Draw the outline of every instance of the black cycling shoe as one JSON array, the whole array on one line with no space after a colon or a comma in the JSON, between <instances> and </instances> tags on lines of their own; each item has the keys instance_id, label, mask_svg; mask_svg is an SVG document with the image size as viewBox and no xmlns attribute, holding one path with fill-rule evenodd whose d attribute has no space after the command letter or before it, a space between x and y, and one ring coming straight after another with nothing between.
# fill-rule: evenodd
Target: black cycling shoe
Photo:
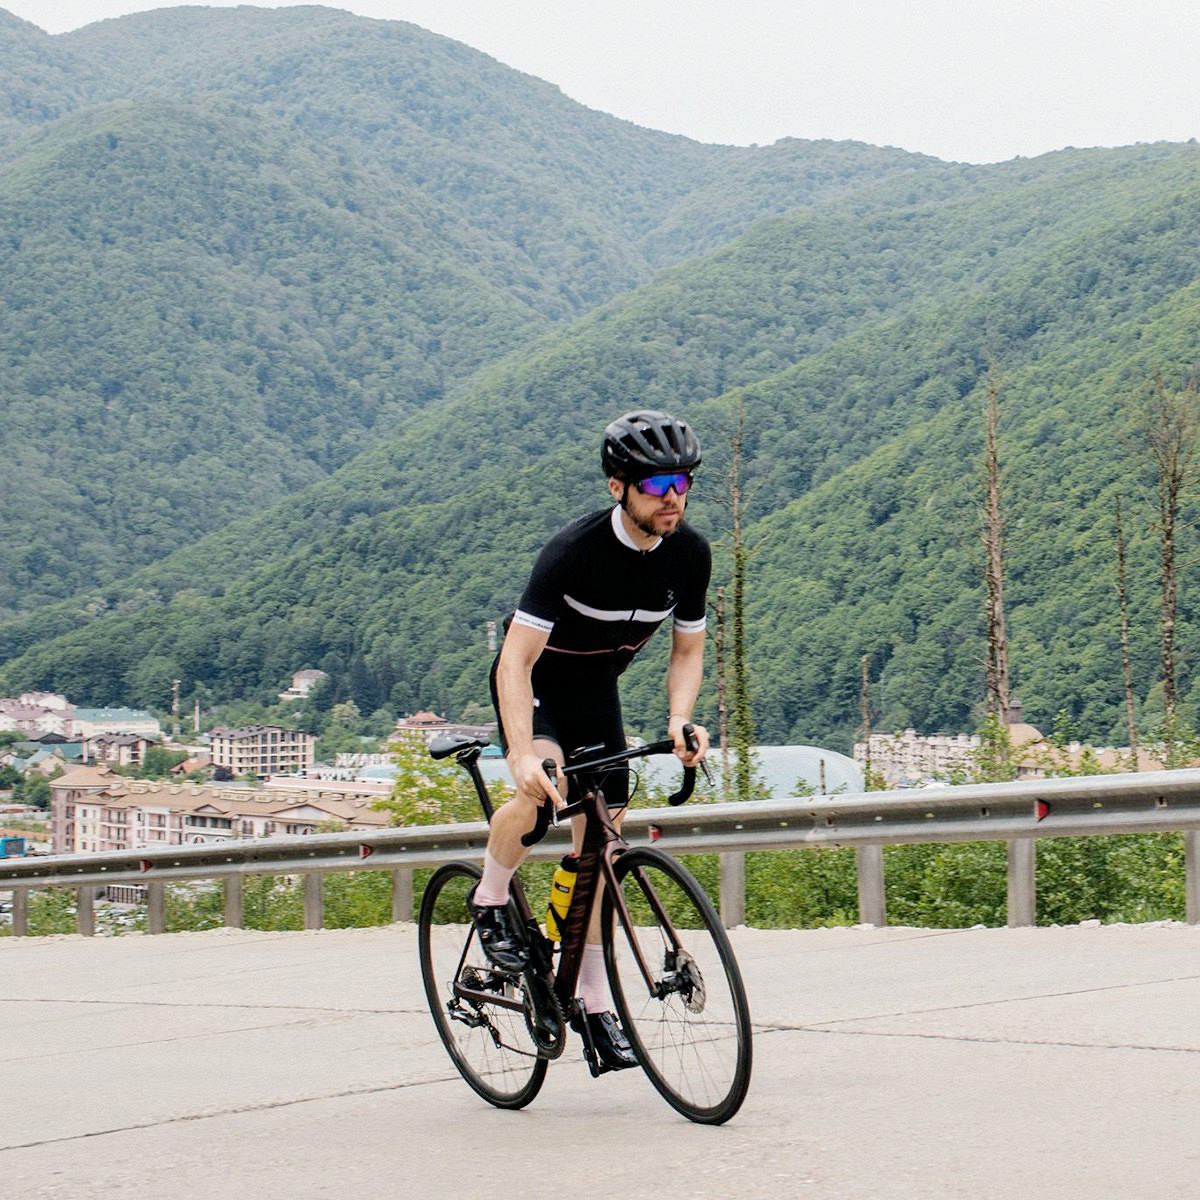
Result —
<instances>
[{"instance_id":1,"label":"black cycling shoe","mask_svg":"<svg viewBox=\"0 0 1200 1200\"><path fill-rule=\"evenodd\" d=\"M614 1012L586 1013L587 1034L603 1070L620 1070L638 1066L638 1060ZM572 1023L578 1032L582 1032L577 1016Z\"/></svg>"},{"instance_id":2,"label":"black cycling shoe","mask_svg":"<svg viewBox=\"0 0 1200 1200\"><path fill-rule=\"evenodd\" d=\"M471 888L467 898L468 906L481 946L492 965L501 971L514 974L522 972L528 964L528 952L519 931L514 925L508 905L493 906L474 904L475 889Z\"/></svg>"}]
</instances>

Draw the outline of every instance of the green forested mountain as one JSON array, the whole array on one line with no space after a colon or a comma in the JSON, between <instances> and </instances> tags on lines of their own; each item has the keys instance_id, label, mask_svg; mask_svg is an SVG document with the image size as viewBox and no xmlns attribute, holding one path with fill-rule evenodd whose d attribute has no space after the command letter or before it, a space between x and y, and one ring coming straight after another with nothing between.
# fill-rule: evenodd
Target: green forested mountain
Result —
<instances>
[{"instance_id":1,"label":"green forested mountain","mask_svg":"<svg viewBox=\"0 0 1200 1200\"><path fill-rule=\"evenodd\" d=\"M0 12L0 267L6 359L0 369L5 411L0 443L14 493L27 498L19 518L0 527L0 615L16 613L112 580L321 479L421 407L440 402L480 366L650 278L654 269L734 236L763 214L783 211L896 174L944 171L931 159L861 146L795 143L755 151L703 146L589 112L546 85L455 43L402 23L370 21L322 8L168 9L95 25L55 38Z\"/></svg>"},{"instance_id":2,"label":"green forested mountain","mask_svg":"<svg viewBox=\"0 0 1200 1200\"><path fill-rule=\"evenodd\" d=\"M106 22L58 40L19 26L47 80L50 63L78 82L65 101L9 139L0 159L0 262L7 341L0 440L18 490L1 526L0 688L58 688L82 702L164 704L172 678L208 698L272 696L300 666L322 666L363 711L434 706L455 716L486 700L486 627L514 604L535 547L564 519L603 500L595 443L612 413L641 402L687 413L708 447L692 518L724 547L723 465L738 407L745 406L752 684L762 739L848 742L858 721L860 660L867 655L879 725L965 729L982 694L983 626L978 538L984 377L990 363L1000 386L1013 677L1029 719L1046 726L1063 710L1094 740L1121 739L1121 687L1112 532L1113 497L1128 502L1136 690L1152 712L1156 679L1154 545L1144 498L1149 476L1124 410L1158 372L1178 384L1194 370L1200 321L1200 147L1155 145L967 167L858 146L788 142L762 149L703 147L587 112L546 85L408 25L364 21L327 10L184 10ZM626 688L631 719L653 731L661 715L656 663L637 664ZM1184 591L1183 646L1195 645L1196 602ZM1186 662L1182 689L1194 709L1200 691Z\"/></svg>"}]
</instances>

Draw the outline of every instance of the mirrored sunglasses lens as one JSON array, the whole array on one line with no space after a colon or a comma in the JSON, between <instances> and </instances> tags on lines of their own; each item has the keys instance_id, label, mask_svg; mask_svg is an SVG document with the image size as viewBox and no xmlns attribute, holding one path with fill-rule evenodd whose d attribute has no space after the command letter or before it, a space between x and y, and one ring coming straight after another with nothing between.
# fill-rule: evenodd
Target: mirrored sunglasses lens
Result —
<instances>
[{"instance_id":1,"label":"mirrored sunglasses lens","mask_svg":"<svg viewBox=\"0 0 1200 1200\"><path fill-rule=\"evenodd\" d=\"M652 476L642 480L637 485L638 490L644 494L654 497L663 497L673 487L678 495L684 495L690 487L691 479L687 474L679 473Z\"/></svg>"}]
</instances>

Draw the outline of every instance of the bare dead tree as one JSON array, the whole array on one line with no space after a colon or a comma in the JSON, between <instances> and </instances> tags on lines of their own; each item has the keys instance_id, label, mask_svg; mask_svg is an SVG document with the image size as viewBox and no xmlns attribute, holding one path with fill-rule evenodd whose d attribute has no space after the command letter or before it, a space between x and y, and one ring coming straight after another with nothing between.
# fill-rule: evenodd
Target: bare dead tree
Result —
<instances>
[{"instance_id":1,"label":"bare dead tree","mask_svg":"<svg viewBox=\"0 0 1200 1200\"><path fill-rule=\"evenodd\" d=\"M1136 711L1133 687L1129 643L1129 623L1126 575L1125 539L1120 496L1115 497L1115 518L1117 561L1117 585L1121 627L1121 659L1132 772L1138 770L1138 737Z\"/></svg>"},{"instance_id":2,"label":"bare dead tree","mask_svg":"<svg viewBox=\"0 0 1200 1200\"><path fill-rule=\"evenodd\" d=\"M725 586L719 586L716 590L716 603L715 607L716 627L714 636L717 686L718 722L718 742L721 754L721 778L725 787L728 788L730 759L728 722L727 685L725 646Z\"/></svg>"},{"instance_id":3,"label":"bare dead tree","mask_svg":"<svg viewBox=\"0 0 1200 1200\"><path fill-rule=\"evenodd\" d=\"M754 722L748 675L745 613L749 552L744 535L743 520L746 499L742 479L742 471L745 425L745 401L739 404L735 429L729 440L730 455L724 499L730 512L732 566L729 601L731 611L726 613L723 588L718 590L719 604L716 637L721 648L721 658L718 664L718 691L725 699L727 717L725 728L720 731L723 768L727 767L731 749L737 753L732 775L726 770L722 779L732 780L732 798L746 800L754 797L753 758Z\"/></svg>"},{"instance_id":4,"label":"bare dead tree","mask_svg":"<svg viewBox=\"0 0 1200 1200\"><path fill-rule=\"evenodd\" d=\"M1156 526L1159 542L1160 583L1161 663L1165 714L1169 730L1176 718L1178 705L1175 638L1177 621L1179 570L1177 544L1182 503L1187 494L1194 488L1200 475L1197 451L1200 446L1200 392L1195 377L1177 392L1167 387L1161 375L1156 373L1150 394L1139 412L1140 430L1147 444L1156 474Z\"/></svg>"},{"instance_id":5,"label":"bare dead tree","mask_svg":"<svg viewBox=\"0 0 1200 1200\"><path fill-rule=\"evenodd\" d=\"M987 397L985 414L986 434L986 492L983 535L985 551L985 612L987 635L986 681L986 712L1004 723L1007 719L1010 708L1010 689L1007 640L1003 592L1004 568L1000 476L998 452L998 399L999 385L994 367L989 365L987 377Z\"/></svg>"},{"instance_id":6,"label":"bare dead tree","mask_svg":"<svg viewBox=\"0 0 1200 1200\"><path fill-rule=\"evenodd\" d=\"M736 433L733 439L730 475L730 505L731 509L733 570L732 577L732 735L737 754L735 773L735 794L738 799L747 800L753 798L753 771L752 752L754 728L747 662L745 614L748 552L745 542L742 523L744 497L741 476L745 421L745 402L739 405Z\"/></svg>"},{"instance_id":7,"label":"bare dead tree","mask_svg":"<svg viewBox=\"0 0 1200 1200\"><path fill-rule=\"evenodd\" d=\"M869 781L872 767L870 738L871 729L869 689L869 656L864 654L861 658L860 708L862 720L862 740L864 747L864 756L865 762L864 777Z\"/></svg>"}]
</instances>

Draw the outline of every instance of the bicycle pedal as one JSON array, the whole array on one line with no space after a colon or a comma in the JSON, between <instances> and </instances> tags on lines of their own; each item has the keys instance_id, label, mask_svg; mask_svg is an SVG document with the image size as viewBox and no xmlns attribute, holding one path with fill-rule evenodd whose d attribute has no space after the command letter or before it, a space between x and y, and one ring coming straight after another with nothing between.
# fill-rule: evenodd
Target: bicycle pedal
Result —
<instances>
[{"instance_id":1,"label":"bicycle pedal","mask_svg":"<svg viewBox=\"0 0 1200 1200\"><path fill-rule=\"evenodd\" d=\"M596 1049L594 1040L584 1012L580 1011L570 1019L570 1025L573 1030L580 1034L583 1046L585 1062L592 1077L596 1078L614 1069L603 1062Z\"/></svg>"}]
</instances>

